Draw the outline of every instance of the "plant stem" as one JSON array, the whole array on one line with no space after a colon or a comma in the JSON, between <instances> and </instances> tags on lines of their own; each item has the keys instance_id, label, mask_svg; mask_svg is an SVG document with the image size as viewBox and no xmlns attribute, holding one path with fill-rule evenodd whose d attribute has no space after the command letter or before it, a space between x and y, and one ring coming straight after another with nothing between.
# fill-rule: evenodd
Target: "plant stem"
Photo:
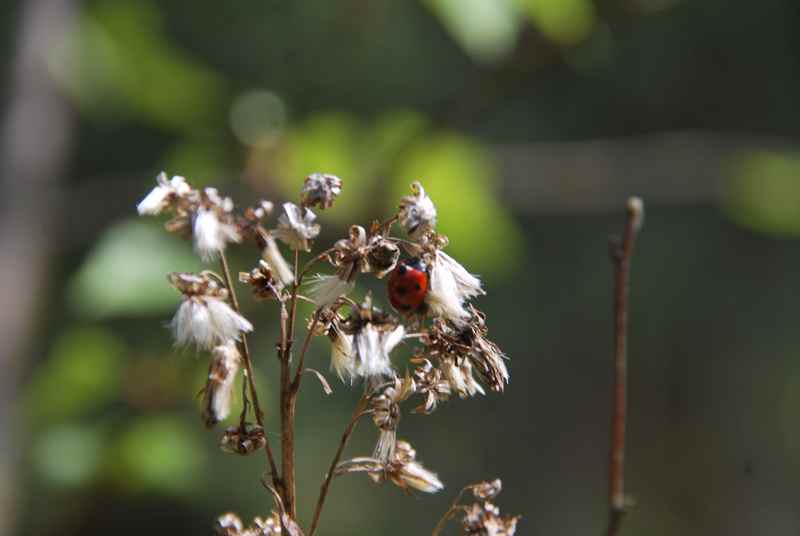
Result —
<instances>
[{"instance_id":1,"label":"plant stem","mask_svg":"<svg viewBox=\"0 0 800 536\"><path fill-rule=\"evenodd\" d=\"M297 311L297 295L299 287L298 275L299 263L299 251L295 250L294 259L294 281L290 301L290 310L288 320L288 326L283 332L282 343L283 355L281 359L281 391L282 473L283 477L284 503L287 513L292 519L296 519L296 493L294 455L294 422L296 406L296 393L292 388L291 367L291 355Z\"/></svg>"},{"instance_id":2,"label":"plant stem","mask_svg":"<svg viewBox=\"0 0 800 536\"><path fill-rule=\"evenodd\" d=\"M304 366L304 362L314 331L319 320L319 315L315 313L312 323L307 332L300 354L293 382L291 388L295 395L299 392Z\"/></svg>"},{"instance_id":3,"label":"plant stem","mask_svg":"<svg viewBox=\"0 0 800 536\"><path fill-rule=\"evenodd\" d=\"M437 524L432 532L432 536L438 536L455 513L464 507L458 504L461 498L466 491L473 488L475 486L467 486L461 490L454 500L447 512L442 517Z\"/></svg>"},{"instance_id":4,"label":"plant stem","mask_svg":"<svg viewBox=\"0 0 800 536\"><path fill-rule=\"evenodd\" d=\"M642 201L637 198L629 198L627 205L627 214L622 242L612 241L610 245L610 257L615 270L614 327L614 388L613 413L611 425L611 445L609 467L609 517L607 535L614 536L618 533L626 510L624 490L624 468L627 401L627 348L628 326L628 307L630 280L630 267L636 235L641 226L643 215Z\"/></svg>"},{"instance_id":5,"label":"plant stem","mask_svg":"<svg viewBox=\"0 0 800 536\"><path fill-rule=\"evenodd\" d=\"M315 509L311 526L309 530L308 536L313 536L319 522L320 517L336 467L337 466L349 439L361 417L372 412L364 410L366 403L366 397L362 396L354 411L350 421L345 429L334 457L331 463L326 477L321 486L320 492Z\"/></svg>"},{"instance_id":6,"label":"plant stem","mask_svg":"<svg viewBox=\"0 0 800 536\"><path fill-rule=\"evenodd\" d=\"M246 334L241 333L241 340L239 344L240 351L243 357L250 394L252 404L257 423L264 429L263 413L258 398L252 366L252 360L247 340ZM240 309L235 290L232 283L228 262L224 252L220 252L220 258L225 284L228 290L231 304L236 312L240 314ZM280 483L280 477L271 448L269 441L265 434L265 450L272 480L277 487Z\"/></svg>"}]
</instances>

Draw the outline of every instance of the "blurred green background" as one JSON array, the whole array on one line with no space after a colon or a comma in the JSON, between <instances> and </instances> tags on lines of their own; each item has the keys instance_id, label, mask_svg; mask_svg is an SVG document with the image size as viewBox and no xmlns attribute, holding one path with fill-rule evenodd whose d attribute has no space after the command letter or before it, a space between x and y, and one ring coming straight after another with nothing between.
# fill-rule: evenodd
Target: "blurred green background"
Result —
<instances>
[{"instance_id":1,"label":"blurred green background","mask_svg":"<svg viewBox=\"0 0 800 536\"><path fill-rule=\"evenodd\" d=\"M207 534L216 515L231 509L248 517L269 512L270 499L258 485L264 459L224 456L200 423L197 395L208 361L190 351L174 350L166 325L178 300L163 274L198 267L188 244L161 231L159 222L136 220L134 207L162 168L200 185L215 185L239 201L295 199L303 177L314 170L338 174L346 183L339 203L322 215L325 243L342 236L348 224L388 215L411 181L421 179L440 209L440 229L451 237L450 253L484 278L489 294L477 304L487 312L490 334L511 356L512 379L505 395L447 403L431 417L407 416L399 429L448 486L440 496L405 495L391 485L377 489L363 476L336 479L320 534L427 534L463 484L501 476L503 512L522 514L521 534L599 534L604 528L611 379L611 275L606 238L621 229L624 200L633 193L644 197L648 212L633 266L627 488L637 503L621 533L654 535L796 535L800 530L800 333L797 329L800 289L800 106L800 4L794 0L351 0L329 1L33 0L7 3L0 16L2 134L0 156L0 533L48 535ZM300 399L298 426L300 517L304 522L358 393L333 380L334 396L327 397L309 380ZM247 300L244 305L253 320L262 400L276 400L275 311ZM376 434L363 425L347 452L369 454ZM310 361L323 371L328 368L325 346L317 341ZM249 269L255 261L248 250L233 258L235 270ZM269 434L277 442L276 406L268 404Z\"/></svg>"}]
</instances>

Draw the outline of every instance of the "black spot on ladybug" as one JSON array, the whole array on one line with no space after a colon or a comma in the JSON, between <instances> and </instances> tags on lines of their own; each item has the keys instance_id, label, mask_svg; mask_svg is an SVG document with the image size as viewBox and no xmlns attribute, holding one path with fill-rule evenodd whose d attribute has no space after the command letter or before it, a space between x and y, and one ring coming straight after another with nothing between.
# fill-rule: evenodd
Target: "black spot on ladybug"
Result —
<instances>
[{"instance_id":1,"label":"black spot on ladybug","mask_svg":"<svg viewBox=\"0 0 800 536\"><path fill-rule=\"evenodd\" d=\"M419 283L415 283L415 290L420 291L421 289L421 285Z\"/></svg>"},{"instance_id":2,"label":"black spot on ladybug","mask_svg":"<svg viewBox=\"0 0 800 536\"><path fill-rule=\"evenodd\" d=\"M405 295L408 291L408 289L404 286L398 286L395 288L395 292L400 295Z\"/></svg>"},{"instance_id":3,"label":"black spot on ladybug","mask_svg":"<svg viewBox=\"0 0 800 536\"><path fill-rule=\"evenodd\" d=\"M407 304L399 304L400 309L405 310L410 310L411 308L411 306Z\"/></svg>"}]
</instances>

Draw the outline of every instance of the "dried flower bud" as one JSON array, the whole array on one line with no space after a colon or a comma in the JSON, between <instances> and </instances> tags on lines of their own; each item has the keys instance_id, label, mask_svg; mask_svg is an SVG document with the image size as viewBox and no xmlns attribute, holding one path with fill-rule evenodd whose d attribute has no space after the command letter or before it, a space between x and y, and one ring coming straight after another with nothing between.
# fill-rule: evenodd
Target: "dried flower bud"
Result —
<instances>
[{"instance_id":1,"label":"dried flower bud","mask_svg":"<svg viewBox=\"0 0 800 536\"><path fill-rule=\"evenodd\" d=\"M472 491L476 499L483 500L491 499L497 496L502 491L502 483L500 479L496 479L490 482L484 481L472 486Z\"/></svg>"},{"instance_id":2,"label":"dried flower bud","mask_svg":"<svg viewBox=\"0 0 800 536\"><path fill-rule=\"evenodd\" d=\"M175 198L186 195L191 192L191 188L186 181L184 177L175 176L168 181L166 173L162 171L157 177L157 186L152 190L148 194L137 206L137 210L140 215L157 215L169 207L175 202Z\"/></svg>"},{"instance_id":3,"label":"dried flower bud","mask_svg":"<svg viewBox=\"0 0 800 536\"><path fill-rule=\"evenodd\" d=\"M409 376L403 379L395 378L394 382L370 399L370 404L373 411L373 422L380 431L378 440L374 451L373 457L385 463L391 459L394 453L396 438L396 432L401 416L400 403L412 395L415 391L414 381Z\"/></svg>"},{"instance_id":4,"label":"dried flower bud","mask_svg":"<svg viewBox=\"0 0 800 536\"><path fill-rule=\"evenodd\" d=\"M409 443L400 440L396 442L395 452L391 460L386 464L375 458L356 458L341 463L336 467L335 475L356 472L366 472L374 482L381 483L387 478L403 489L414 489L429 493L434 493L442 490L444 486L435 473L428 470L416 459L416 453Z\"/></svg>"},{"instance_id":5,"label":"dried flower bud","mask_svg":"<svg viewBox=\"0 0 800 536\"><path fill-rule=\"evenodd\" d=\"M435 410L439 402L444 400L448 400L452 392L449 383L440 369L434 367L430 360L422 358L417 360L420 364L414 371L414 376L417 392L425 396L425 403L414 409L414 412L428 414ZM411 362L416 362L413 358Z\"/></svg>"},{"instance_id":6,"label":"dried flower bud","mask_svg":"<svg viewBox=\"0 0 800 536\"><path fill-rule=\"evenodd\" d=\"M303 206L311 207L317 205L320 209L331 208L335 199L341 192L342 180L334 175L318 173L313 173L305 179L301 195Z\"/></svg>"},{"instance_id":7,"label":"dried flower bud","mask_svg":"<svg viewBox=\"0 0 800 536\"><path fill-rule=\"evenodd\" d=\"M260 299L270 299L278 297L283 286L282 282L273 277L272 268L266 260L259 260L259 265L250 272L240 272L239 277L240 282L250 285L253 289L253 294Z\"/></svg>"},{"instance_id":8,"label":"dried flower bud","mask_svg":"<svg viewBox=\"0 0 800 536\"><path fill-rule=\"evenodd\" d=\"M243 529L243 524L240 518L235 513L226 513L218 518L215 524L215 533L220 536L239 536Z\"/></svg>"},{"instance_id":9,"label":"dried flower bud","mask_svg":"<svg viewBox=\"0 0 800 536\"><path fill-rule=\"evenodd\" d=\"M400 204L398 216L401 224L411 238L416 239L435 228L437 214L435 206L419 182L414 182L411 186L413 194L402 198Z\"/></svg>"},{"instance_id":10,"label":"dried flower bud","mask_svg":"<svg viewBox=\"0 0 800 536\"><path fill-rule=\"evenodd\" d=\"M246 423L244 429L240 427L231 427L226 429L220 441L220 447L224 452L233 454L246 455L250 454L262 448L266 445L266 438L262 427L254 424Z\"/></svg>"},{"instance_id":11,"label":"dried flower bud","mask_svg":"<svg viewBox=\"0 0 800 536\"><path fill-rule=\"evenodd\" d=\"M508 358L499 347L486 337L487 332L484 315L474 307L470 306L471 321L461 334L461 339L472 345L468 355L486 385L495 392L503 392L506 384L508 384L510 376L505 362Z\"/></svg>"},{"instance_id":12,"label":"dried flower bud","mask_svg":"<svg viewBox=\"0 0 800 536\"><path fill-rule=\"evenodd\" d=\"M210 349L218 345L225 344L232 340L239 340L242 332L250 332L254 328L250 322L234 310L226 303L227 291L209 276L186 273L174 273L169 275L169 280L183 295L183 299L171 323L177 345L193 344L202 349Z\"/></svg>"},{"instance_id":13,"label":"dried flower bud","mask_svg":"<svg viewBox=\"0 0 800 536\"><path fill-rule=\"evenodd\" d=\"M470 535L514 536L519 516L502 518L499 513L499 509L494 505L488 501L483 503L475 503L470 506L464 508L465 514L462 523L464 528L465 534Z\"/></svg>"},{"instance_id":14,"label":"dried flower bud","mask_svg":"<svg viewBox=\"0 0 800 536\"><path fill-rule=\"evenodd\" d=\"M301 207L289 202L282 204L282 213L278 220L278 227L274 232L275 236L284 242L292 249L297 251L301 250L307 252L310 248L310 241L317 237L320 231L320 225L315 223L316 216L312 211L305 207Z\"/></svg>"},{"instance_id":15,"label":"dried flower bud","mask_svg":"<svg viewBox=\"0 0 800 536\"><path fill-rule=\"evenodd\" d=\"M226 344L215 347L212 352L212 357L209 369L207 382L204 391L204 410L202 416L207 428L211 428L217 423L227 418L230 412L235 380L241 361L241 356L235 342L231 341Z\"/></svg>"},{"instance_id":16,"label":"dried flower bud","mask_svg":"<svg viewBox=\"0 0 800 536\"><path fill-rule=\"evenodd\" d=\"M393 242L384 238L379 235L371 237L368 247L367 262L370 270L376 277L381 278L391 271L395 269L400 256L400 251L398 246Z\"/></svg>"},{"instance_id":17,"label":"dried flower bud","mask_svg":"<svg viewBox=\"0 0 800 536\"><path fill-rule=\"evenodd\" d=\"M255 517L253 523L250 527L244 528L242 521L236 514L229 513L219 517L215 525L216 534L220 536L272 536L281 534L282 529L280 517L278 513L273 511L271 515L267 518Z\"/></svg>"}]
</instances>

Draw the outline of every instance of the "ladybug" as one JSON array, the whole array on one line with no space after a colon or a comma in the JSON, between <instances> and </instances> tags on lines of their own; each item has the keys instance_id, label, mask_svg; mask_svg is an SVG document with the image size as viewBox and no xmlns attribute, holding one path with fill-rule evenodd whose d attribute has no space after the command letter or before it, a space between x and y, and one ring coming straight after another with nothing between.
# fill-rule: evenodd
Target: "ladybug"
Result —
<instances>
[{"instance_id":1,"label":"ladybug","mask_svg":"<svg viewBox=\"0 0 800 536\"><path fill-rule=\"evenodd\" d=\"M429 290L427 268L420 258L402 260L388 278L388 294L392 306L403 314L410 315L416 313L423 313L426 307L425 298Z\"/></svg>"}]
</instances>

